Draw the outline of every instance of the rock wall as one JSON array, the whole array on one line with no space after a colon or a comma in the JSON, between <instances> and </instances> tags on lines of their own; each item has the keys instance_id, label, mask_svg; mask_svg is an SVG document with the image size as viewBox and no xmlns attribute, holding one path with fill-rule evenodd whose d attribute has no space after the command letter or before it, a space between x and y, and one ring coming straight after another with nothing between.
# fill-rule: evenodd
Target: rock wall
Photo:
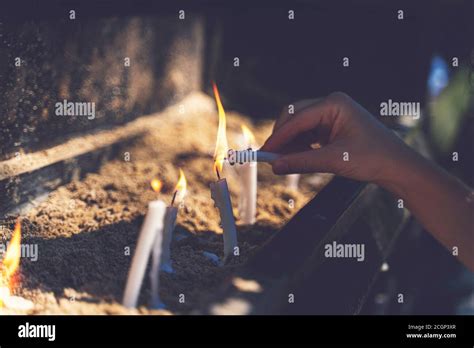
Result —
<instances>
[{"instance_id":1,"label":"rock wall","mask_svg":"<svg viewBox=\"0 0 474 348\"><path fill-rule=\"evenodd\" d=\"M0 21L0 160L53 145L77 133L124 123L141 115L157 111L181 99L190 92L201 89L202 54L204 42L203 22L198 15L193 16L188 14L185 20L180 20L177 13L159 13L130 15L85 17L79 10L73 20L67 10L46 17L30 19L6 18ZM95 117L57 115L56 103L64 101L94 103Z\"/></svg>"}]
</instances>

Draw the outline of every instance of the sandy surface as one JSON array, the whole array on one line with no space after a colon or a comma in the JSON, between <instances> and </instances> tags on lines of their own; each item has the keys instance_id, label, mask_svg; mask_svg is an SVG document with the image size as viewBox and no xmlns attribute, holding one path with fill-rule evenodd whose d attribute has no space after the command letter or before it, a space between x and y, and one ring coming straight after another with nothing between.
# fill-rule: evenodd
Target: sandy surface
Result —
<instances>
[{"instance_id":1,"label":"sandy surface","mask_svg":"<svg viewBox=\"0 0 474 348\"><path fill-rule=\"evenodd\" d=\"M130 153L130 161L120 158L102 165L99 173L90 174L82 180L73 182L50 193L47 199L23 215L23 244L38 244L38 261L23 258L17 280L15 293L34 302L34 309L26 313L39 314L123 314L188 313L197 307L202 296L209 296L235 268L242 264L329 180L328 176L316 178L303 177L299 192L286 188L285 178L274 176L269 165L259 164L258 208L257 223L251 227L242 226L238 218L237 203L239 184L230 171L225 174L231 191L235 215L237 219L240 256L224 267L216 265L203 255L204 250L223 257L223 244L217 209L210 198L209 184L216 180L212 160L218 120L211 98L199 97L196 107L179 112L175 107L155 117L148 133L129 148L122 150ZM155 311L147 309L150 296L148 272L143 285L138 309L129 310L120 305L127 274L148 201L159 198L169 202L178 177L178 167L183 169L188 182L188 191L184 207L180 208L175 236L181 237L172 242L172 259L176 274L162 274L160 295L168 311ZM254 125L244 116L228 111L227 135L231 147L241 135L240 124L245 123L254 133L261 144L271 132L271 121ZM150 182L154 177L164 181L163 191L158 195L151 190ZM14 217L12 217L10 227L0 233L4 241L10 238ZM184 294L184 303L178 301Z\"/></svg>"}]
</instances>

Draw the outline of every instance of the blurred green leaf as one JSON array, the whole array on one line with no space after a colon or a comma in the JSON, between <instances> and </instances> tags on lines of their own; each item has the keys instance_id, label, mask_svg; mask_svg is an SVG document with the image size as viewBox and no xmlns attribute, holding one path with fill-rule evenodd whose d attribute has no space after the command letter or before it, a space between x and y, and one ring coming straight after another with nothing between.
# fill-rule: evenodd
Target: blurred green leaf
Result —
<instances>
[{"instance_id":1,"label":"blurred green leaf","mask_svg":"<svg viewBox=\"0 0 474 348\"><path fill-rule=\"evenodd\" d=\"M431 138L436 150L443 154L447 154L453 147L463 122L464 117L467 117L467 112L471 96L469 92L469 72L467 68L462 68L452 79L449 84L435 101L430 106L430 124L429 129Z\"/></svg>"}]
</instances>

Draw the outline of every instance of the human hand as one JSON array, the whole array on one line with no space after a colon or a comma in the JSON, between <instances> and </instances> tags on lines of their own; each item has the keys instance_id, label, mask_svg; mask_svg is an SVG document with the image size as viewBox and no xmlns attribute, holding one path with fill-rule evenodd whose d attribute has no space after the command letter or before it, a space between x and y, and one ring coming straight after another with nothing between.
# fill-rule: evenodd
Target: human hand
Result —
<instances>
[{"instance_id":1,"label":"human hand","mask_svg":"<svg viewBox=\"0 0 474 348\"><path fill-rule=\"evenodd\" d=\"M413 151L407 146L391 131L378 121L365 109L344 93L336 92L325 98L301 101L295 104L295 115L290 115L286 112L282 113L274 128L273 133L267 140L261 150L284 154L280 158L272 163L274 174L308 173L313 172L328 172L357 180L381 183L389 181L391 176L395 174L400 161L410 159Z\"/></svg>"},{"instance_id":2,"label":"human hand","mask_svg":"<svg viewBox=\"0 0 474 348\"><path fill-rule=\"evenodd\" d=\"M474 244L473 228L474 224L473 203L474 191L446 172L411 149L391 131L373 117L367 110L343 93L334 93L324 99L308 100L295 103L295 115L283 114L275 125L273 133L262 147L263 151L277 152L284 155L272 163L273 171L277 174L320 172L329 172L356 180L373 182L383 187L406 202L406 206L429 232L443 244L451 252L455 246L460 251L456 254L463 263L474 271L474 254L471 249ZM314 148L315 142L321 146Z\"/></svg>"}]
</instances>

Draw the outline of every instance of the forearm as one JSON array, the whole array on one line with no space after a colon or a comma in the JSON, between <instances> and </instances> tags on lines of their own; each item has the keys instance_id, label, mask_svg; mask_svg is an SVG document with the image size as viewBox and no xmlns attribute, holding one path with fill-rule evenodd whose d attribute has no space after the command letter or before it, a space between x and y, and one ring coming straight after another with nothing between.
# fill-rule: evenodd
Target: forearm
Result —
<instances>
[{"instance_id":1,"label":"forearm","mask_svg":"<svg viewBox=\"0 0 474 348\"><path fill-rule=\"evenodd\" d=\"M403 159L398 159L391 167L384 180L379 184L387 189L397 196L404 200L405 205L425 228L451 252L457 247L459 253L458 257L469 269L474 270L474 192L458 180L436 165L415 152L410 150Z\"/></svg>"}]
</instances>

